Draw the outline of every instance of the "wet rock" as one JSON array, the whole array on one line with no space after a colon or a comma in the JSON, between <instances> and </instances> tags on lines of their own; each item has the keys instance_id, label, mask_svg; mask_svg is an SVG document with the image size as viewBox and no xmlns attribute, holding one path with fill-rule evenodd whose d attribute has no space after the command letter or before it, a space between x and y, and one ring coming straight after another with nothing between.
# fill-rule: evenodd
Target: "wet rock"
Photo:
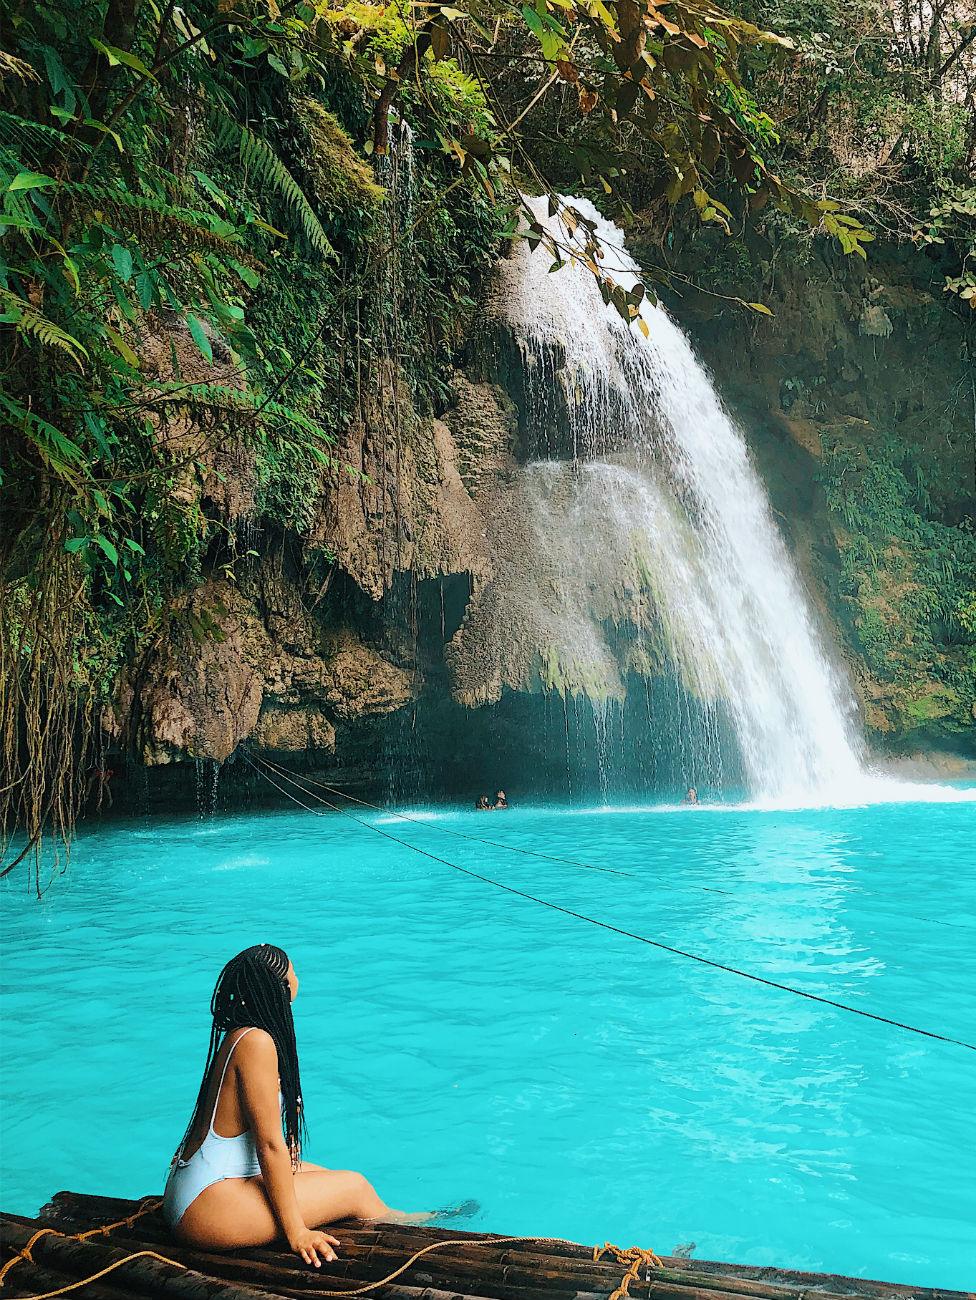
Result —
<instances>
[{"instance_id":1,"label":"wet rock","mask_svg":"<svg viewBox=\"0 0 976 1300\"><path fill-rule=\"evenodd\" d=\"M252 737L253 743L261 749L285 753L309 751L323 751L334 754L336 747L336 731L333 724L321 709L314 706L287 708L273 704L263 706Z\"/></svg>"},{"instance_id":2,"label":"wet rock","mask_svg":"<svg viewBox=\"0 0 976 1300\"><path fill-rule=\"evenodd\" d=\"M323 661L321 680L321 696L338 718L348 722L357 721L367 716L388 713L410 702L415 697L415 687L410 674L365 645L353 633L345 633Z\"/></svg>"},{"instance_id":3,"label":"wet rock","mask_svg":"<svg viewBox=\"0 0 976 1300\"><path fill-rule=\"evenodd\" d=\"M248 439L228 436L219 427L222 417L216 406L204 419L199 402L192 408L180 399L180 387L198 384L242 394L247 387L240 366L227 355L221 356L216 352L213 366L204 359L186 329L156 315L151 319L141 351L144 377L148 385L176 385L173 395L163 408L165 416L150 415L160 444L174 461L188 461L178 473L172 496L188 509L205 505L222 520L232 523L252 516L255 506L256 480L256 457Z\"/></svg>"},{"instance_id":4,"label":"wet rock","mask_svg":"<svg viewBox=\"0 0 976 1300\"><path fill-rule=\"evenodd\" d=\"M518 442L517 416L513 402L497 384L473 382L462 373L456 373L452 383L455 404L444 416L457 449L457 467L465 487L475 496L483 484L491 484L515 466L514 452Z\"/></svg>"},{"instance_id":5,"label":"wet rock","mask_svg":"<svg viewBox=\"0 0 976 1300\"><path fill-rule=\"evenodd\" d=\"M893 325L890 317L880 304L866 303L862 311L859 321L859 333L868 336L882 338L889 338L893 331Z\"/></svg>"},{"instance_id":6,"label":"wet rock","mask_svg":"<svg viewBox=\"0 0 976 1300\"><path fill-rule=\"evenodd\" d=\"M256 609L231 583L212 579L170 610L168 635L143 664L134 681L131 677L122 690L123 701L128 693L135 716L135 746L147 766L157 765L191 757L225 761L241 741L251 735L258 718L264 693L264 667L272 646Z\"/></svg>"}]
</instances>

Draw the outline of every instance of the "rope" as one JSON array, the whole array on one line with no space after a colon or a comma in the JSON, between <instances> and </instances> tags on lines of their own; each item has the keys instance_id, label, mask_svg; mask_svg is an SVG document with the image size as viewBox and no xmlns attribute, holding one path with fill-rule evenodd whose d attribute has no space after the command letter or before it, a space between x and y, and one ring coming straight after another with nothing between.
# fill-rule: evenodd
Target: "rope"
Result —
<instances>
[{"instance_id":1,"label":"rope","mask_svg":"<svg viewBox=\"0 0 976 1300\"><path fill-rule=\"evenodd\" d=\"M15 1253L0 1270L0 1286L2 1286L5 1278L10 1269L22 1259L34 1263L31 1251L36 1242L46 1234L59 1235L64 1235L51 1228L42 1228L35 1232L21 1251Z\"/></svg>"},{"instance_id":2,"label":"rope","mask_svg":"<svg viewBox=\"0 0 976 1300\"><path fill-rule=\"evenodd\" d=\"M316 1290L316 1296L337 1297L363 1295L388 1284L408 1270L415 1262L428 1253L450 1246L471 1245L470 1238L446 1239L429 1244L415 1252L405 1263L383 1278L351 1289L329 1290ZM492 1246L510 1244L516 1242L533 1242L539 1244L567 1244L564 1239L548 1238L499 1237L492 1239L490 1243L479 1243Z\"/></svg>"},{"instance_id":3,"label":"rope","mask_svg":"<svg viewBox=\"0 0 976 1300\"><path fill-rule=\"evenodd\" d=\"M976 1052L976 1044L906 1023L777 981L635 933L506 884L468 868L459 865L399 838L323 798L321 802L333 810L384 837L419 854L472 878L551 910L668 953L720 971L876 1022L927 1038L964 1048ZM262 773L269 783L305 810L319 816L328 816L323 812L304 804L279 785L266 773ZM257 771L261 771L242 750L242 756Z\"/></svg>"},{"instance_id":4,"label":"rope","mask_svg":"<svg viewBox=\"0 0 976 1300\"><path fill-rule=\"evenodd\" d=\"M138 1219L158 1209L163 1202L156 1197L147 1201L133 1214L121 1220L77 1234L65 1234L50 1227L44 1227L35 1232L22 1250L16 1252L0 1269L0 1288L12 1267L22 1260L34 1263L31 1251L37 1241L47 1234L81 1242L98 1235L107 1236L109 1232L121 1227L132 1227ZM146 1254L181 1268L186 1266L158 1255L151 1251L142 1251L124 1258L94 1276L41 1296L26 1297L25 1300L45 1300L91 1282L131 1259Z\"/></svg>"},{"instance_id":5,"label":"rope","mask_svg":"<svg viewBox=\"0 0 976 1300\"><path fill-rule=\"evenodd\" d=\"M609 1300L622 1300L630 1295L628 1289L631 1282L639 1279L638 1274L641 1263L649 1267L663 1267L661 1260L653 1251L635 1247L624 1250L608 1242L602 1247L594 1247L592 1257L594 1262L598 1262L604 1254L612 1253L615 1261L628 1264L628 1268L620 1284L610 1295ZM362 1295L390 1283L410 1268L418 1259L435 1250L454 1245L467 1246L471 1244L471 1238L445 1239L429 1244L416 1252L401 1266L380 1280L353 1289L333 1290L316 1290L316 1296L336 1297ZM574 1245L566 1239L551 1237L517 1237L497 1237L488 1242L482 1242L477 1244L491 1247L514 1243L532 1243L538 1245ZM40 1297L31 1297L26 1300L46 1300Z\"/></svg>"},{"instance_id":6,"label":"rope","mask_svg":"<svg viewBox=\"0 0 976 1300\"><path fill-rule=\"evenodd\" d=\"M393 816L401 820L459 838L491 847L504 849L511 852L608 874L637 879L634 873L549 854L502 842L492 841L433 823L423 819L372 803L340 790L303 773L301 779L304 783L318 787L358 805ZM297 778L279 765L262 756L259 761L302 789ZM729 891L713 890L722 893ZM305 793L313 793L306 789Z\"/></svg>"},{"instance_id":7,"label":"rope","mask_svg":"<svg viewBox=\"0 0 976 1300\"><path fill-rule=\"evenodd\" d=\"M126 1218L110 1224L91 1229L83 1233L74 1235L74 1240L83 1241L94 1236L100 1235L107 1236L109 1232L122 1227L127 1228L132 1227L137 1220L159 1209L162 1205L162 1200L158 1198L150 1198L135 1212Z\"/></svg>"},{"instance_id":8,"label":"rope","mask_svg":"<svg viewBox=\"0 0 976 1300\"><path fill-rule=\"evenodd\" d=\"M21 1300L50 1300L91 1284L124 1265L140 1258L150 1258L188 1272L186 1265L161 1255L151 1250L143 1250L125 1256L92 1275L50 1291L21 1298Z\"/></svg>"},{"instance_id":9,"label":"rope","mask_svg":"<svg viewBox=\"0 0 976 1300\"><path fill-rule=\"evenodd\" d=\"M616 1261L628 1266L619 1286L610 1295L609 1300L629 1300L629 1287L632 1281L639 1280L640 1267L663 1267L662 1262L653 1251L635 1247L625 1250L608 1242L602 1247L594 1247L592 1258L596 1263L606 1254L612 1254ZM427 1244L415 1252L404 1263L382 1278L357 1287L328 1290L316 1289L316 1295L333 1298L364 1295L387 1285L407 1271L421 1258L430 1253L453 1246L470 1246L471 1238L450 1238ZM151 1258L189 1272L187 1266L150 1250L142 1250L128 1255L90 1276L45 1293L25 1297L21 1300L50 1300L93 1283L122 1266L140 1258ZM495 1237L489 1242L477 1243L488 1248L515 1243L533 1243L539 1245L574 1244L561 1237ZM45 1234L65 1236L53 1228L43 1228L34 1234L23 1250L13 1257L0 1272L0 1283L12 1265L22 1258L35 1263L29 1250ZM89 1237L106 1233L117 1227L130 1226L141 1216L159 1207L160 1202L156 1201L124 1221L74 1236L74 1240L84 1240Z\"/></svg>"},{"instance_id":10,"label":"rope","mask_svg":"<svg viewBox=\"0 0 976 1300\"><path fill-rule=\"evenodd\" d=\"M609 1242L605 1242L603 1247L593 1247L593 1261L598 1262L605 1254L611 1254L616 1262L627 1265L627 1269L618 1287L611 1294L608 1300L629 1300L629 1286L634 1281L640 1281L640 1269L643 1264L645 1271L645 1281L649 1281L649 1272L652 1267L657 1268L663 1267L662 1261L653 1251L635 1246L625 1249L619 1247Z\"/></svg>"}]
</instances>

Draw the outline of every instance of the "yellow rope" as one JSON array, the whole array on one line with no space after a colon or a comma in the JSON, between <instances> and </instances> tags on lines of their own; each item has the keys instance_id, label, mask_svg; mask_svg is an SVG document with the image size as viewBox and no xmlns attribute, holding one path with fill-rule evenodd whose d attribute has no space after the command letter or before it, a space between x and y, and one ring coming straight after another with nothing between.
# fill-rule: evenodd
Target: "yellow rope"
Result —
<instances>
[{"instance_id":1,"label":"yellow rope","mask_svg":"<svg viewBox=\"0 0 976 1300\"><path fill-rule=\"evenodd\" d=\"M610 1295L609 1300L629 1300L629 1288L632 1282L640 1280L639 1274L642 1265L647 1269L663 1267L661 1260L653 1251L635 1246L625 1249L606 1241L602 1247L593 1247L593 1259L596 1263L605 1255L610 1254L616 1262L627 1265L627 1269L618 1288Z\"/></svg>"},{"instance_id":2,"label":"yellow rope","mask_svg":"<svg viewBox=\"0 0 976 1300\"><path fill-rule=\"evenodd\" d=\"M640 1266L661 1267L661 1261L652 1251L634 1247L625 1250L607 1242L601 1247L594 1247L592 1259L596 1262L609 1253L616 1261L629 1266L620 1284L608 1300L630 1300L629 1287L632 1281L639 1280ZM317 1290L315 1295L332 1298L364 1295L387 1285L412 1267L414 1263L428 1253L451 1246L471 1244L471 1238L457 1238L430 1243L417 1251L403 1264L381 1279L351 1289ZM96 1281L125 1264L140 1258L152 1258L188 1272L186 1265L163 1256L152 1250L141 1250L116 1261L93 1275L48 1292L23 1298L23 1300L52 1300ZM161 1203L157 1200L147 1204L126 1219L72 1236L74 1240L83 1241L93 1236L104 1235L119 1227L131 1227L137 1219L157 1209ZM20 1260L34 1261L30 1252L35 1243L46 1234L66 1236L52 1228L42 1228L34 1234L24 1248L0 1269L0 1286L9 1269ZM562 1238L513 1236L496 1238L481 1245L498 1246L519 1242L529 1242L541 1245L552 1244L573 1244Z\"/></svg>"},{"instance_id":3,"label":"yellow rope","mask_svg":"<svg viewBox=\"0 0 976 1300\"><path fill-rule=\"evenodd\" d=\"M0 1270L0 1286L2 1286L3 1280L11 1268L22 1259L34 1262L31 1253L34 1244L46 1234L63 1235L50 1228L42 1228L35 1232L22 1250L14 1255Z\"/></svg>"},{"instance_id":4,"label":"yellow rope","mask_svg":"<svg viewBox=\"0 0 976 1300\"><path fill-rule=\"evenodd\" d=\"M660 1260L653 1251L634 1247L624 1250L608 1242L604 1246L593 1248L593 1260L598 1261L604 1254L611 1253L617 1262L629 1264L628 1270L620 1286L610 1295L609 1300L621 1300L629 1295L630 1281L639 1280L639 1269L642 1264L652 1267L663 1267ZM316 1296L335 1297L362 1295L388 1284L410 1268L416 1261L429 1252L449 1246L471 1244L471 1238L449 1239L429 1244L416 1252L401 1266L383 1278L353 1289L331 1290L316 1290ZM546 1237L515 1237L494 1238L488 1242L479 1243L488 1246L496 1246L519 1242L529 1242L541 1245L552 1244L573 1244L566 1239ZM41 1300L32 1296L29 1300Z\"/></svg>"},{"instance_id":5,"label":"yellow rope","mask_svg":"<svg viewBox=\"0 0 976 1300\"><path fill-rule=\"evenodd\" d=\"M177 1261L170 1259L150 1250L143 1250L126 1256L87 1278L82 1279L45 1293L25 1297L24 1300L49 1300L93 1283L121 1266L139 1258L148 1257L187 1271L187 1266Z\"/></svg>"},{"instance_id":6,"label":"yellow rope","mask_svg":"<svg viewBox=\"0 0 976 1300\"><path fill-rule=\"evenodd\" d=\"M68 1238L81 1242L93 1236L104 1235L120 1227L131 1227L140 1218L158 1209L162 1203L159 1199L152 1199L147 1202L136 1212L124 1219L78 1234L73 1234ZM52 1235L63 1237L67 1235L49 1227L45 1227L36 1231L21 1251L15 1253L0 1270L0 1288L12 1267L22 1260L34 1263L31 1252L33 1247L39 1239L46 1235ZM48 1294L54 1296L73 1289L96 1279L93 1277ZM99 1277L135 1256L129 1256L94 1276ZM42 1297L31 1297L27 1300L42 1300ZM140 1252L140 1254L153 1254L153 1252ZM165 1262L178 1263L167 1259ZM186 1268L183 1264L177 1267Z\"/></svg>"},{"instance_id":7,"label":"yellow rope","mask_svg":"<svg viewBox=\"0 0 976 1300\"><path fill-rule=\"evenodd\" d=\"M145 1202L140 1209L125 1219L106 1225L101 1226L73 1236L74 1240L83 1241L93 1236L104 1235L121 1227L132 1227L138 1219L159 1209L163 1201L155 1197Z\"/></svg>"}]
</instances>

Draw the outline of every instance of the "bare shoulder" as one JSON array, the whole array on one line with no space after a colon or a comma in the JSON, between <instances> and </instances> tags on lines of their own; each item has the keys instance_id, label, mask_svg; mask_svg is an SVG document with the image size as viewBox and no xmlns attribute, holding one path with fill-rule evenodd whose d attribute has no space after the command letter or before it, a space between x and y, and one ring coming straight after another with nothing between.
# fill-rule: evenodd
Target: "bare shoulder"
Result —
<instances>
[{"instance_id":1,"label":"bare shoulder","mask_svg":"<svg viewBox=\"0 0 976 1300\"><path fill-rule=\"evenodd\" d=\"M277 1066L277 1049L270 1033L263 1029L255 1027L244 1032L238 1040L234 1053L240 1062L259 1066L265 1064Z\"/></svg>"}]
</instances>

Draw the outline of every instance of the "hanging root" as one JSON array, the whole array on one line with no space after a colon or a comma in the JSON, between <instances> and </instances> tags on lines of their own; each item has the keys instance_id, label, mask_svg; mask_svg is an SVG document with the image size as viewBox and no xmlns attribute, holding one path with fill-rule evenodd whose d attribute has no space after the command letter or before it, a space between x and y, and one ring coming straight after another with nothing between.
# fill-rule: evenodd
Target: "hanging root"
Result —
<instances>
[{"instance_id":1,"label":"hanging root","mask_svg":"<svg viewBox=\"0 0 976 1300\"><path fill-rule=\"evenodd\" d=\"M64 539L58 529L45 530L28 557L19 547L0 556L0 860L0 878L26 861L38 892L43 892L40 877L41 854L46 839L54 840L52 872L60 869L84 795L92 735L92 703L77 652L87 620L86 578L76 557L64 550Z\"/></svg>"}]
</instances>

